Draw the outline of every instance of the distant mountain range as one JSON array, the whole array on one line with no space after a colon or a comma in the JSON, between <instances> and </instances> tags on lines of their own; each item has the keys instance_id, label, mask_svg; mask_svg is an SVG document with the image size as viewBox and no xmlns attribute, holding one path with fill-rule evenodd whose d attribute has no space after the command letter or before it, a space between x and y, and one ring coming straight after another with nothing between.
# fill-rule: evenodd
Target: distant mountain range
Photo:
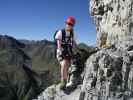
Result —
<instances>
[{"instance_id":1,"label":"distant mountain range","mask_svg":"<svg viewBox=\"0 0 133 100\"><path fill-rule=\"evenodd\" d=\"M27 46L26 45L17 40L12 37L8 36L4 36L0 35L0 100L30 100L33 98L42 91L42 89L46 88L50 84L52 83L50 75L48 70L44 70L38 71L32 69L32 61L30 57L21 49L23 49ZM46 81L48 82L45 82Z\"/></svg>"},{"instance_id":2,"label":"distant mountain range","mask_svg":"<svg viewBox=\"0 0 133 100\"><path fill-rule=\"evenodd\" d=\"M50 41L46 40L35 41L23 40L18 40L12 37L5 35L0 35L0 100L30 100L40 93L43 90L47 87L54 83L58 83L60 78L60 68L54 54L54 43ZM83 44L79 44L80 51L76 50L75 51L75 52L79 52L81 53L83 62L85 62L85 59L89 56L89 52L90 52L94 51L92 47L88 47L87 45Z\"/></svg>"}]
</instances>

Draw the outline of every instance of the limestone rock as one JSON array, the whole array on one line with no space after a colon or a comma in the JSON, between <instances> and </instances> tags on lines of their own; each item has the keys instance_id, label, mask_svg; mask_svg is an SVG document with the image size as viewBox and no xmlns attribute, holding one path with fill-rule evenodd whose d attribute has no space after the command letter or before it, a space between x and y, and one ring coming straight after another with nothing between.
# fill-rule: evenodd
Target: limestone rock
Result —
<instances>
[{"instance_id":1,"label":"limestone rock","mask_svg":"<svg viewBox=\"0 0 133 100\"><path fill-rule=\"evenodd\" d=\"M95 24L96 22L97 36L97 45L100 46L105 45L103 44L110 45L111 45L118 41L127 39L129 37L133 35L133 0L91 0L90 3L90 10L91 14L94 18Z\"/></svg>"},{"instance_id":2,"label":"limestone rock","mask_svg":"<svg viewBox=\"0 0 133 100\"><path fill-rule=\"evenodd\" d=\"M53 85L51 86L44 91L37 99L33 99L36 100L78 100L79 98L80 93L81 91L81 87L80 86L73 92L69 95L65 94L64 92L59 89L59 85Z\"/></svg>"},{"instance_id":3,"label":"limestone rock","mask_svg":"<svg viewBox=\"0 0 133 100\"><path fill-rule=\"evenodd\" d=\"M133 62L132 64L133 58L133 47L132 49L133 44L133 40L129 40L129 41L118 42L118 44L113 47L106 49L102 49L96 53L91 56L87 61L86 64L85 75L82 88L82 92L80 97L81 99L79 100L132 100L133 98L133 87L132 89L133 83Z\"/></svg>"}]
</instances>

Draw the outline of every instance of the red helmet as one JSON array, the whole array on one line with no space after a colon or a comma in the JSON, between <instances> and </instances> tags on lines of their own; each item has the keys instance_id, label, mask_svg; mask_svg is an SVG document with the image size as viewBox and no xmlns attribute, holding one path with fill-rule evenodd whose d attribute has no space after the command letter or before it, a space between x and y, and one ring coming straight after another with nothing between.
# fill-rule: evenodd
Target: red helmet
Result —
<instances>
[{"instance_id":1,"label":"red helmet","mask_svg":"<svg viewBox=\"0 0 133 100\"><path fill-rule=\"evenodd\" d=\"M69 19L66 20L66 24L69 24L73 26L75 25L76 21L74 17L71 16L67 18Z\"/></svg>"}]
</instances>

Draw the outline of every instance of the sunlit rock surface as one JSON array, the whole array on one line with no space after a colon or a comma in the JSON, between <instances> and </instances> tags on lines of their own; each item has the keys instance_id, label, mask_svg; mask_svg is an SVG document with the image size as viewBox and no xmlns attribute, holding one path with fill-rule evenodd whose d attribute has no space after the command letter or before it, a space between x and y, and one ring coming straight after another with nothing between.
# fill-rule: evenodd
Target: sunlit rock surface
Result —
<instances>
[{"instance_id":1,"label":"sunlit rock surface","mask_svg":"<svg viewBox=\"0 0 133 100\"><path fill-rule=\"evenodd\" d=\"M124 40L133 35L133 0L91 0L90 3L90 12L93 17L96 24L97 34L97 45L100 46L105 45L103 44L111 45L120 40Z\"/></svg>"}]
</instances>

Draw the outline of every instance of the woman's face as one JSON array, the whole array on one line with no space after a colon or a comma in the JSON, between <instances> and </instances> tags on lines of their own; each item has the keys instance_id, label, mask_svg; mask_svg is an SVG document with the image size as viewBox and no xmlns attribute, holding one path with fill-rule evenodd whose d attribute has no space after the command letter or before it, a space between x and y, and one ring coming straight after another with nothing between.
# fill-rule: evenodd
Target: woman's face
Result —
<instances>
[{"instance_id":1,"label":"woman's face","mask_svg":"<svg viewBox=\"0 0 133 100\"><path fill-rule=\"evenodd\" d=\"M73 29L73 25L66 24L65 28L66 26L66 30L71 31Z\"/></svg>"}]
</instances>

